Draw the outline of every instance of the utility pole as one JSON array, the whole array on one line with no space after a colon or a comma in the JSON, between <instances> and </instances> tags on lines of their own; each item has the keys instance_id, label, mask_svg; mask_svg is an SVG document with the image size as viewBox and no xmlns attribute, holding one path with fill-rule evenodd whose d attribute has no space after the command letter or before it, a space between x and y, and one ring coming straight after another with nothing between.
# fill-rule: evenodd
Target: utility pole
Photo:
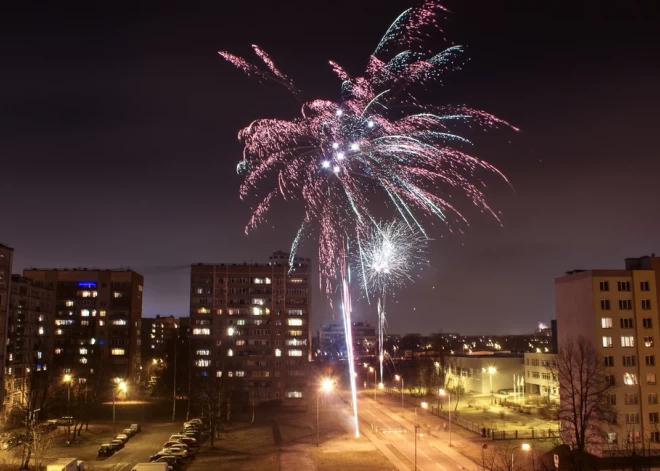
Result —
<instances>
[{"instance_id":1,"label":"utility pole","mask_svg":"<svg viewBox=\"0 0 660 471\"><path fill-rule=\"evenodd\" d=\"M174 360L173 383L173 402L172 417L172 421L176 420L175 419L176 407L176 388L177 366L177 353L178 335L177 331L177 336L175 340L174 347Z\"/></svg>"},{"instance_id":2,"label":"utility pole","mask_svg":"<svg viewBox=\"0 0 660 471\"><path fill-rule=\"evenodd\" d=\"M191 390L192 378L192 369L190 366L192 357L191 350L191 343L188 337L188 352L187 361L189 366L188 369L188 397L186 417L186 421L190 420L189 419L191 403L191 396L192 388Z\"/></svg>"}]
</instances>

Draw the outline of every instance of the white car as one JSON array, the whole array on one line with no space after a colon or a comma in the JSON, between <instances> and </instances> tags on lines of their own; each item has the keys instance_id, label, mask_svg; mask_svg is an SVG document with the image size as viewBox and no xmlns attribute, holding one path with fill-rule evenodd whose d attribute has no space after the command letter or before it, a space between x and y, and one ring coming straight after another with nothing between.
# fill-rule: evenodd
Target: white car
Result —
<instances>
[{"instance_id":1,"label":"white car","mask_svg":"<svg viewBox=\"0 0 660 471\"><path fill-rule=\"evenodd\" d=\"M170 447L162 450L157 454L165 455L178 456L182 458L187 458L188 456L188 451L184 449L180 448Z\"/></svg>"},{"instance_id":2,"label":"white car","mask_svg":"<svg viewBox=\"0 0 660 471\"><path fill-rule=\"evenodd\" d=\"M196 438L185 436L187 435L179 434L174 434L170 436L169 440L172 441L176 441L180 440L184 443L191 443L196 444L197 442Z\"/></svg>"}]
</instances>

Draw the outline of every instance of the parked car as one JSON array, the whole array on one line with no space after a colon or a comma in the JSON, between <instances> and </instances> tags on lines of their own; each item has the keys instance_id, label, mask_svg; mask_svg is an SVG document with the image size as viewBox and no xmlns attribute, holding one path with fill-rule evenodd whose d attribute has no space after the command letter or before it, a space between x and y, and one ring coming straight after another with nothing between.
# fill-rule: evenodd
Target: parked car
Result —
<instances>
[{"instance_id":1,"label":"parked car","mask_svg":"<svg viewBox=\"0 0 660 471\"><path fill-rule=\"evenodd\" d=\"M71 416L62 416L57 422L58 425L66 426L67 425L74 425L75 422L73 417Z\"/></svg>"},{"instance_id":2,"label":"parked car","mask_svg":"<svg viewBox=\"0 0 660 471\"><path fill-rule=\"evenodd\" d=\"M176 456L183 458L188 458L189 455L188 450L174 446L171 446L160 451L159 454L169 455Z\"/></svg>"},{"instance_id":3,"label":"parked car","mask_svg":"<svg viewBox=\"0 0 660 471\"><path fill-rule=\"evenodd\" d=\"M176 456L170 453L164 452L165 451L160 451L154 455L150 456L149 461L150 462L155 462L162 458L175 458L179 463L183 463L183 459L179 456Z\"/></svg>"},{"instance_id":4,"label":"parked car","mask_svg":"<svg viewBox=\"0 0 660 471\"><path fill-rule=\"evenodd\" d=\"M125 446L123 441L119 439L112 439L110 443L113 447L114 451L120 450L121 449Z\"/></svg>"},{"instance_id":5,"label":"parked car","mask_svg":"<svg viewBox=\"0 0 660 471\"><path fill-rule=\"evenodd\" d=\"M128 435L129 439L133 437L135 434L136 433L135 430L128 428L122 430L122 434Z\"/></svg>"},{"instance_id":6,"label":"parked car","mask_svg":"<svg viewBox=\"0 0 660 471\"><path fill-rule=\"evenodd\" d=\"M113 452L115 451L112 444L109 443L101 444L98 450L98 456L110 456L115 453Z\"/></svg>"},{"instance_id":7,"label":"parked car","mask_svg":"<svg viewBox=\"0 0 660 471\"><path fill-rule=\"evenodd\" d=\"M120 440L124 443L125 443L129 440L129 436L127 434L123 433L118 433L115 437L115 438Z\"/></svg>"},{"instance_id":8,"label":"parked car","mask_svg":"<svg viewBox=\"0 0 660 471\"><path fill-rule=\"evenodd\" d=\"M190 446L196 446L197 444L197 440L195 439L182 434L174 434L170 436L169 440L172 441L172 440L176 441L178 440Z\"/></svg>"},{"instance_id":9,"label":"parked car","mask_svg":"<svg viewBox=\"0 0 660 471\"><path fill-rule=\"evenodd\" d=\"M141 428L140 424L136 423L132 424L128 427L136 431L134 432L137 433L141 432Z\"/></svg>"},{"instance_id":10,"label":"parked car","mask_svg":"<svg viewBox=\"0 0 660 471\"><path fill-rule=\"evenodd\" d=\"M172 471L177 471L183 468L185 465L184 461L180 458L172 455L167 455L165 456L161 456L153 461L152 462L166 462Z\"/></svg>"}]
</instances>

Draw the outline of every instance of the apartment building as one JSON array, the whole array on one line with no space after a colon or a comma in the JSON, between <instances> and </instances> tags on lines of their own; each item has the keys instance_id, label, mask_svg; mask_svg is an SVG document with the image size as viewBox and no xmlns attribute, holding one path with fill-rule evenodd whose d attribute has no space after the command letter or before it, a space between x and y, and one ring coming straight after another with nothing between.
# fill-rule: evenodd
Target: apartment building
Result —
<instances>
[{"instance_id":1,"label":"apartment building","mask_svg":"<svg viewBox=\"0 0 660 471\"><path fill-rule=\"evenodd\" d=\"M122 378L132 382L140 382L140 335L144 281L142 275L130 270L103 270L79 268L75 269L34 269L24 270L24 276L33 280L36 285L54 290L55 297L53 365L60 371L72 373L79 383L83 383L90 379L91 375L100 374L109 381L113 378Z\"/></svg>"},{"instance_id":2,"label":"apartment building","mask_svg":"<svg viewBox=\"0 0 660 471\"><path fill-rule=\"evenodd\" d=\"M144 364L148 365L154 358L161 359L165 356L171 346L172 342L178 338L181 324L181 319L173 316L162 316L158 315L154 318L142 318L141 321L141 358Z\"/></svg>"},{"instance_id":3,"label":"apartment building","mask_svg":"<svg viewBox=\"0 0 660 471\"><path fill-rule=\"evenodd\" d=\"M345 329L343 324L327 324L322 326L318 331L318 349L317 356L322 359L332 359L341 358L346 356L346 348ZM351 329L355 357L366 356L378 356L378 338L376 332L376 328L370 324L365 322L353 322Z\"/></svg>"},{"instance_id":4,"label":"apartment building","mask_svg":"<svg viewBox=\"0 0 660 471\"><path fill-rule=\"evenodd\" d=\"M625 269L615 270L578 270L570 272L555 280L557 326L560 352L562 347L562 342L580 335L595 345L600 359L607 368L607 379L614 387L608 399L616 408L616 419L602 425L606 432L602 449L612 450L649 449L656 454L660 449L660 413L658 376L660 372L655 362L660 360L660 321L658 315L658 295L657 282L660 259L653 256L630 259L626 259Z\"/></svg>"},{"instance_id":5,"label":"apartment building","mask_svg":"<svg viewBox=\"0 0 660 471\"><path fill-rule=\"evenodd\" d=\"M0 243L0 363L0 384L4 384L4 374L5 370L7 345L6 344L9 308L10 300L10 290L13 256L13 249ZM0 390L0 402L4 401L4 390Z\"/></svg>"},{"instance_id":6,"label":"apartment building","mask_svg":"<svg viewBox=\"0 0 660 471\"><path fill-rule=\"evenodd\" d=\"M191 295L190 316L194 375L199 376L219 376L223 374L240 379L240 387L247 391L250 399L256 402L300 399L304 394L306 367L311 358L310 313L311 302L309 259L295 258L289 266L289 254L275 251L266 264L199 264L191 266Z\"/></svg>"},{"instance_id":7,"label":"apartment building","mask_svg":"<svg viewBox=\"0 0 660 471\"><path fill-rule=\"evenodd\" d=\"M12 275L11 282L8 324L7 355L4 384L6 395L4 403L6 412L10 414L13 407L23 405L30 394L36 394L33 390L40 387L45 388L47 384L34 376L42 372L46 375L48 370L52 365L53 355L55 296L54 290L39 286L29 279L16 275Z\"/></svg>"}]
</instances>

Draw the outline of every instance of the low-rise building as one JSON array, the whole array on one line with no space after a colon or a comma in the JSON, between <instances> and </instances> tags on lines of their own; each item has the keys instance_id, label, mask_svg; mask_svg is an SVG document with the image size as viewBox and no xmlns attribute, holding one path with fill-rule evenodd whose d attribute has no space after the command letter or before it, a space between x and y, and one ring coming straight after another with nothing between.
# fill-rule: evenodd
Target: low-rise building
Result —
<instances>
[{"instance_id":1,"label":"low-rise building","mask_svg":"<svg viewBox=\"0 0 660 471\"><path fill-rule=\"evenodd\" d=\"M553 353L524 353L525 364L524 383L524 390L526 394L544 396L552 400L559 400L559 387L557 365L557 354Z\"/></svg>"},{"instance_id":2,"label":"low-rise building","mask_svg":"<svg viewBox=\"0 0 660 471\"><path fill-rule=\"evenodd\" d=\"M454 355L444 358L444 368L447 388L462 388L466 393L481 394L490 394L502 392L513 392L515 383L524 373L524 359L522 354L482 354L478 355Z\"/></svg>"},{"instance_id":3,"label":"low-rise building","mask_svg":"<svg viewBox=\"0 0 660 471\"><path fill-rule=\"evenodd\" d=\"M318 357L326 359L346 357L346 349L345 330L343 324L325 324L318 331ZM377 356L378 340L375 327L365 322L353 322L351 330L354 349L354 354L356 357L367 356Z\"/></svg>"}]
</instances>

